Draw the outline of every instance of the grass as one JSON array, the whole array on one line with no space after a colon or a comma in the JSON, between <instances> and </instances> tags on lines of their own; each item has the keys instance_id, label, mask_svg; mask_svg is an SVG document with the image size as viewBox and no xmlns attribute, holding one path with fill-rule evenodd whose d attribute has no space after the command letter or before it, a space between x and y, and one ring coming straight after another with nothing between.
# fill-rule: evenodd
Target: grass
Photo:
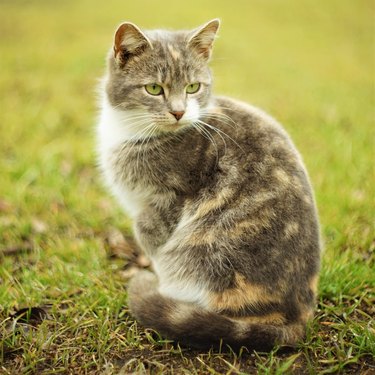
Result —
<instances>
[{"instance_id":1,"label":"grass","mask_svg":"<svg viewBox=\"0 0 375 375\"><path fill-rule=\"evenodd\" d=\"M0 174L0 373L9 374L116 374L121 373L226 374L317 374L332 373L373 374L375 346L374 308L375 296L374 251L375 247L374 92L374 51L373 2L364 0L354 3L346 0L325 2L288 0L223 2L192 0L188 3L147 1L127 2L111 0L94 4L86 0L57 2L42 1L4 1L0 2ZM194 27L214 17L221 17L223 22L212 63L217 93L238 97L264 108L284 123L304 157L316 192L325 244L316 316L310 327L306 341L293 352L247 353L196 352L174 347L155 333L138 326L128 314L126 298L127 262L121 255L123 240L114 230L129 234L129 222L103 188L95 164L93 128L97 114L95 88L103 70L105 54L110 45L115 26L122 20L131 20L144 27ZM25 317L18 315L21 308L41 307L42 317L35 308ZM108 251L121 254L109 257Z\"/></svg>"}]
</instances>

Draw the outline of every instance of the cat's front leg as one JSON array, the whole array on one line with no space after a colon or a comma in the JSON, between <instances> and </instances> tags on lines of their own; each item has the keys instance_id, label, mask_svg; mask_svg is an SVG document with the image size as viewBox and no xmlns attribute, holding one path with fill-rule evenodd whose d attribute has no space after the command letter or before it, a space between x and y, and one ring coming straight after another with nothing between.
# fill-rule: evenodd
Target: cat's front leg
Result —
<instances>
[{"instance_id":1,"label":"cat's front leg","mask_svg":"<svg viewBox=\"0 0 375 375\"><path fill-rule=\"evenodd\" d=\"M155 253L157 249L165 243L170 235L171 231L170 227L163 217L160 213L154 210L150 209L145 209L138 215L134 223L133 228L134 236L137 242L142 249L148 257L152 257Z\"/></svg>"}]
</instances>

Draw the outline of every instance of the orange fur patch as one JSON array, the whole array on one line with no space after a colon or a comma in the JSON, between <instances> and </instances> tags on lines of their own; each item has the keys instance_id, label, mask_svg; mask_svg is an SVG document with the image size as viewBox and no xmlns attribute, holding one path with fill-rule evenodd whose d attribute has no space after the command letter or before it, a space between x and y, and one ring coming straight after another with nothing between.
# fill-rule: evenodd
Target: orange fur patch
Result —
<instances>
[{"instance_id":1,"label":"orange fur patch","mask_svg":"<svg viewBox=\"0 0 375 375\"><path fill-rule=\"evenodd\" d=\"M299 225L297 222L291 221L292 222L288 222L285 226L284 233L285 238L289 239L290 238L296 234L298 233L299 229Z\"/></svg>"},{"instance_id":2,"label":"orange fur patch","mask_svg":"<svg viewBox=\"0 0 375 375\"><path fill-rule=\"evenodd\" d=\"M248 218L244 220L239 222L233 227L227 230L225 234L228 238L235 238L240 236L245 233L255 235L265 228L271 228L271 220L274 214L273 210L266 208L260 212L256 217L252 218Z\"/></svg>"},{"instance_id":3,"label":"orange fur patch","mask_svg":"<svg viewBox=\"0 0 375 375\"><path fill-rule=\"evenodd\" d=\"M176 60L182 56L180 54L172 45L168 44L168 49L173 59Z\"/></svg>"},{"instance_id":4,"label":"orange fur patch","mask_svg":"<svg viewBox=\"0 0 375 375\"><path fill-rule=\"evenodd\" d=\"M227 310L238 311L242 308L248 305L266 304L272 302L278 302L279 298L275 295L270 295L262 286L249 283L245 280L244 276L236 273L235 278L236 285L234 288L228 289L220 293L211 293L209 303L210 307L218 311L223 310Z\"/></svg>"},{"instance_id":5,"label":"orange fur patch","mask_svg":"<svg viewBox=\"0 0 375 375\"><path fill-rule=\"evenodd\" d=\"M285 171L280 168L276 168L273 172L273 174L274 176L283 187L288 187L290 183L290 177Z\"/></svg>"},{"instance_id":6,"label":"orange fur patch","mask_svg":"<svg viewBox=\"0 0 375 375\"><path fill-rule=\"evenodd\" d=\"M250 316L231 318L232 321L242 324L265 324L278 325L284 325L286 320L284 315L280 313L276 312L261 316Z\"/></svg>"},{"instance_id":7,"label":"orange fur patch","mask_svg":"<svg viewBox=\"0 0 375 375\"><path fill-rule=\"evenodd\" d=\"M206 200L199 205L196 211L195 216L199 218L203 217L212 211L217 209L224 205L227 201L232 195L234 191L230 188L223 188L215 197L210 199Z\"/></svg>"}]
</instances>

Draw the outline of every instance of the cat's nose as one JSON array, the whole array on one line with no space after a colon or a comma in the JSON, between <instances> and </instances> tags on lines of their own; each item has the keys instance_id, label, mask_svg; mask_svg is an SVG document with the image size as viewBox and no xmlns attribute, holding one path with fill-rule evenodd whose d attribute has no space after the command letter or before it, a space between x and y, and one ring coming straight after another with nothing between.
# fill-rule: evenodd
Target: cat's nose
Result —
<instances>
[{"instance_id":1,"label":"cat's nose","mask_svg":"<svg viewBox=\"0 0 375 375\"><path fill-rule=\"evenodd\" d=\"M175 117L177 121L181 119L183 116L185 112L183 111L170 111L171 114Z\"/></svg>"}]
</instances>

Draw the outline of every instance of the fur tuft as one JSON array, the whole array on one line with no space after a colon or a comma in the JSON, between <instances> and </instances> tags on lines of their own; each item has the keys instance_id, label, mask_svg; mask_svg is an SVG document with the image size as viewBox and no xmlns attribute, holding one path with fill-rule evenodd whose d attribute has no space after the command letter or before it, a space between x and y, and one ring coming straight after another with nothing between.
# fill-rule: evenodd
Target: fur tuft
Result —
<instances>
[{"instance_id":1,"label":"fur tuft","mask_svg":"<svg viewBox=\"0 0 375 375\"><path fill-rule=\"evenodd\" d=\"M161 295L157 289L158 285L157 276L148 271L140 271L131 281L128 292L130 310L137 320L143 325L154 329L163 335L183 345L199 349L216 348L228 346L235 350L243 346L249 349L270 351L275 345L283 345L290 346L294 345L303 338L304 332L303 324L284 325L280 326L265 324L246 324L235 321L218 313L205 310L194 304L175 300Z\"/></svg>"}]
</instances>

